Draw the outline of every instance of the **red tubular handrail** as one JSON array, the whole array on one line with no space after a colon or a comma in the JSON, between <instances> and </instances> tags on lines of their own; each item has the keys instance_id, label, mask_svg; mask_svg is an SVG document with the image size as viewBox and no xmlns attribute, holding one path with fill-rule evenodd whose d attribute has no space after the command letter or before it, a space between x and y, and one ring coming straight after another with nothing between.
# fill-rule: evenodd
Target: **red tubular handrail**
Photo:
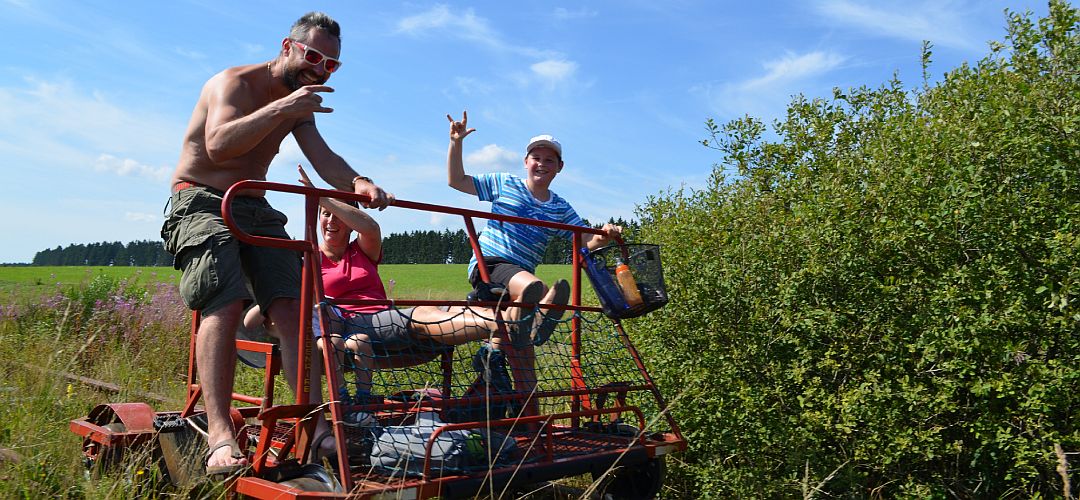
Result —
<instances>
[{"instance_id":1,"label":"red tubular handrail","mask_svg":"<svg viewBox=\"0 0 1080 500\"><path fill-rule=\"evenodd\" d=\"M241 196L239 192L247 190L268 190L300 194L310 197L328 197L365 203L371 200L363 195L341 191L264 181L245 180L236 183L227 190L222 200L222 212L227 226L240 240L246 243L292 249L299 251L308 250L307 242L256 236L241 231L232 219L230 205L234 197ZM607 234L601 230L583 226L578 226L468 209L416 202L397 199L390 206L421 211L434 212L537 226L570 231L576 233ZM621 238L615 238L621 243Z\"/></svg>"}]
</instances>

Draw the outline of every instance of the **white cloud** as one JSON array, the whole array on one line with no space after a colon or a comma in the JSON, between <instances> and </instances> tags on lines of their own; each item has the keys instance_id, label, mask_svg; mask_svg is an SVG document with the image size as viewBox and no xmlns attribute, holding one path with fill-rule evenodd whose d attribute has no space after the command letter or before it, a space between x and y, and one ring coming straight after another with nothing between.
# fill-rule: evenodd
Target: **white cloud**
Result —
<instances>
[{"instance_id":1,"label":"white cloud","mask_svg":"<svg viewBox=\"0 0 1080 500\"><path fill-rule=\"evenodd\" d=\"M162 219L160 217L152 214L133 212L125 212L124 220L135 222L157 223Z\"/></svg>"},{"instance_id":2,"label":"white cloud","mask_svg":"<svg viewBox=\"0 0 1080 500\"><path fill-rule=\"evenodd\" d=\"M456 77L454 81L457 88L460 93L467 96L472 95L485 95L494 91L496 87L481 79L465 77Z\"/></svg>"},{"instance_id":3,"label":"white cloud","mask_svg":"<svg viewBox=\"0 0 1080 500\"><path fill-rule=\"evenodd\" d=\"M242 46L243 50L251 57L263 57L269 52L278 52L271 47L269 50L265 45L254 43L243 43Z\"/></svg>"},{"instance_id":4,"label":"white cloud","mask_svg":"<svg viewBox=\"0 0 1080 500\"><path fill-rule=\"evenodd\" d=\"M764 62L763 66L767 71L766 75L748 80L739 85L740 89L751 90L770 85L796 81L829 72L844 62L845 58L837 54L818 51L800 55L789 53L778 60Z\"/></svg>"},{"instance_id":5,"label":"white cloud","mask_svg":"<svg viewBox=\"0 0 1080 500\"><path fill-rule=\"evenodd\" d=\"M506 42L495 30L491 28L487 19L476 15L472 9L467 9L462 12L453 12L445 5L439 4L424 12L401 19L397 24L397 32L413 36L440 35L470 41L497 51L504 51L536 58L554 57L558 55L551 51L516 45Z\"/></svg>"},{"instance_id":6,"label":"white cloud","mask_svg":"<svg viewBox=\"0 0 1080 500\"><path fill-rule=\"evenodd\" d=\"M553 14L556 19L561 20L570 20L590 18L596 17L598 15L598 11L582 7L574 11L561 7L555 9Z\"/></svg>"},{"instance_id":7,"label":"white cloud","mask_svg":"<svg viewBox=\"0 0 1080 500\"><path fill-rule=\"evenodd\" d=\"M489 144L474 152L467 155L464 160L468 170L488 172L504 170L512 166L515 161L519 161L523 156L494 144Z\"/></svg>"},{"instance_id":8,"label":"white cloud","mask_svg":"<svg viewBox=\"0 0 1080 500\"><path fill-rule=\"evenodd\" d=\"M296 169L297 165L301 165L313 180L319 179L317 174L296 142L294 137L290 134L285 137L280 144L278 153L272 160L267 172L267 181L286 183L297 183L299 175ZM314 182L317 186L326 187L318 182Z\"/></svg>"},{"instance_id":9,"label":"white cloud","mask_svg":"<svg viewBox=\"0 0 1080 500\"><path fill-rule=\"evenodd\" d=\"M534 88L538 86L548 91L573 83L580 86L588 86L574 81L579 65L556 51L515 44L507 41L497 30L493 29L487 19L478 15L471 9L456 11L445 5L439 4L421 13L403 18L397 24L397 33L417 37L437 36L441 39L466 41L496 52L506 53L537 61L529 64L529 71L513 71L504 75L505 79L520 88ZM483 80L464 76L454 78L455 89L463 95L488 95L498 88ZM563 15L584 15L581 11L573 13L564 10Z\"/></svg>"},{"instance_id":10,"label":"white cloud","mask_svg":"<svg viewBox=\"0 0 1080 500\"><path fill-rule=\"evenodd\" d=\"M530 65L530 70L538 76L553 84L563 81L573 76L578 66L575 62L563 60L550 60L550 59Z\"/></svg>"},{"instance_id":11,"label":"white cloud","mask_svg":"<svg viewBox=\"0 0 1080 500\"><path fill-rule=\"evenodd\" d=\"M83 91L67 80L48 81L27 78L24 86L0 87L0 126L4 131L4 138L0 142L0 152L9 158L30 156L35 164L44 163L78 169L92 168L125 175L134 173L157 180L163 167L140 166L139 161L130 158L174 158L176 145L182 126L138 109L115 104L110 97L97 91ZM129 160L116 160L121 155Z\"/></svg>"},{"instance_id":12,"label":"white cloud","mask_svg":"<svg viewBox=\"0 0 1080 500\"><path fill-rule=\"evenodd\" d=\"M430 213L429 222L430 226L434 227L438 227L445 226L448 221L448 216L445 214L434 212Z\"/></svg>"},{"instance_id":13,"label":"white cloud","mask_svg":"<svg viewBox=\"0 0 1080 500\"><path fill-rule=\"evenodd\" d=\"M812 94L817 90L815 83L817 77L828 73L838 68L846 61L846 57L830 52L816 51L804 54L789 53L778 59L763 62L764 74L746 79L741 81L702 85L691 89L691 91L703 94L718 114L725 117L747 114L766 119L778 117L793 95L801 93Z\"/></svg>"},{"instance_id":14,"label":"white cloud","mask_svg":"<svg viewBox=\"0 0 1080 500\"><path fill-rule=\"evenodd\" d=\"M169 179L172 172L172 166L166 166L154 167L140 163L135 160L128 158L122 159L106 154L101 154L94 163L94 168L96 171L109 172L123 176L129 176L133 175L150 179L156 181L163 182Z\"/></svg>"},{"instance_id":15,"label":"white cloud","mask_svg":"<svg viewBox=\"0 0 1080 500\"><path fill-rule=\"evenodd\" d=\"M487 45L496 46L502 45L499 38L489 26L486 19L476 16L472 9L467 9L462 13L452 13L448 6L439 4L424 12L404 18L398 22L398 32L413 35L424 35L430 32L440 32L448 29L462 38L480 42Z\"/></svg>"},{"instance_id":16,"label":"white cloud","mask_svg":"<svg viewBox=\"0 0 1080 500\"><path fill-rule=\"evenodd\" d=\"M953 2L936 0L919 2L914 5L910 2L876 2L871 5L860 4L849 0L826 0L817 5L819 12L828 19L839 24L851 26L866 32L889 37L916 41L929 40L936 45L968 49L976 45L972 43L966 21L969 16L962 5Z\"/></svg>"},{"instance_id":17,"label":"white cloud","mask_svg":"<svg viewBox=\"0 0 1080 500\"><path fill-rule=\"evenodd\" d=\"M204 60L208 57L204 52L197 51L182 47L178 47L174 49L175 53L187 59L194 60Z\"/></svg>"}]
</instances>

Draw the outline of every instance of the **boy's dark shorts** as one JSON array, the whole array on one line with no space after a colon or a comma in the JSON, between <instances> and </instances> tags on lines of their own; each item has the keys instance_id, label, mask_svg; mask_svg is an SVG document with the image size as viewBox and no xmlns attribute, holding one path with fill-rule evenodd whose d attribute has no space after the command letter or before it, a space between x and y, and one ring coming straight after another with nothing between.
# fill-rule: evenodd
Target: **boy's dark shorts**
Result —
<instances>
[{"instance_id":1,"label":"boy's dark shorts","mask_svg":"<svg viewBox=\"0 0 1080 500\"><path fill-rule=\"evenodd\" d=\"M527 270L516 264L501 258L495 257L485 257L484 261L492 284L500 284L504 287L508 287L511 279L520 272L527 272ZM469 276L469 282L475 289L482 281L479 271L479 265L472 270Z\"/></svg>"},{"instance_id":2,"label":"boy's dark shorts","mask_svg":"<svg viewBox=\"0 0 1080 500\"><path fill-rule=\"evenodd\" d=\"M301 255L291 250L251 245L239 242L225 226L221 213L222 191L207 187L191 187L175 192L170 199L170 207L161 231L165 250L174 255L174 267L183 271L180 283L180 293L188 308L207 314L238 300L250 302L252 297L248 287L249 280L257 303L265 312L275 298L299 298ZM271 207L263 197L235 197L232 206L232 215L238 226L251 235L290 239L284 228L287 219L285 215Z\"/></svg>"}]
</instances>

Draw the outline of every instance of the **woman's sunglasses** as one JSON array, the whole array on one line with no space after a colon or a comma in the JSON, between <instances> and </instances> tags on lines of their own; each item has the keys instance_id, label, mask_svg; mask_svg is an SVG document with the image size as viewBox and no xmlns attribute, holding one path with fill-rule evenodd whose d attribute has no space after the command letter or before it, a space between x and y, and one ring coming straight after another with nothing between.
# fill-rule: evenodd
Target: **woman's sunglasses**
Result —
<instances>
[{"instance_id":1,"label":"woman's sunglasses","mask_svg":"<svg viewBox=\"0 0 1080 500\"><path fill-rule=\"evenodd\" d=\"M340 60L327 56L321 52L302 43L295 40L289 40L303 50L303 59L308 63L317 66L321 62L328 73L334 73L342 64Z\"/></svg>"}]
</instances>

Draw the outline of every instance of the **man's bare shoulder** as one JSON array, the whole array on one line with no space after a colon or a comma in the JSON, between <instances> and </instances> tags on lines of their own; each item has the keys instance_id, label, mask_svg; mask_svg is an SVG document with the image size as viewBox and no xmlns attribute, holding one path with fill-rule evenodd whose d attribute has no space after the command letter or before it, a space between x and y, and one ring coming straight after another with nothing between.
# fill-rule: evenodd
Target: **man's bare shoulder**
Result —
<instances>
[{"instance_id":1,"label":"man's bare shoulder","mask_svg":"<svg viewBox=\"0 0 1080 500\"><path fill-rule=\"evenodd\" d=\"M234 88L239 87L244 88L250 86L253 80L258 78L261 74L257 70L266 66L263 64L254 64L252 65L247 65L231 67L223 70L212 76L205 84L203 88Z\"/></svg>"},{"instance_id":2,"label":"man's bare shoulder","mask_svg":"<svg viewBox=\"0 0 1080 500\"><path fill-rule=\"evenodd\" d=\"M212 108L221 105L240 108L245 114L264 104L255 97L262 83L258 78L262 75L258 70L266 65L254 64L227 68L214 75L205 83L201 93L201 101Z\"/></svg>"}]
</instances>

